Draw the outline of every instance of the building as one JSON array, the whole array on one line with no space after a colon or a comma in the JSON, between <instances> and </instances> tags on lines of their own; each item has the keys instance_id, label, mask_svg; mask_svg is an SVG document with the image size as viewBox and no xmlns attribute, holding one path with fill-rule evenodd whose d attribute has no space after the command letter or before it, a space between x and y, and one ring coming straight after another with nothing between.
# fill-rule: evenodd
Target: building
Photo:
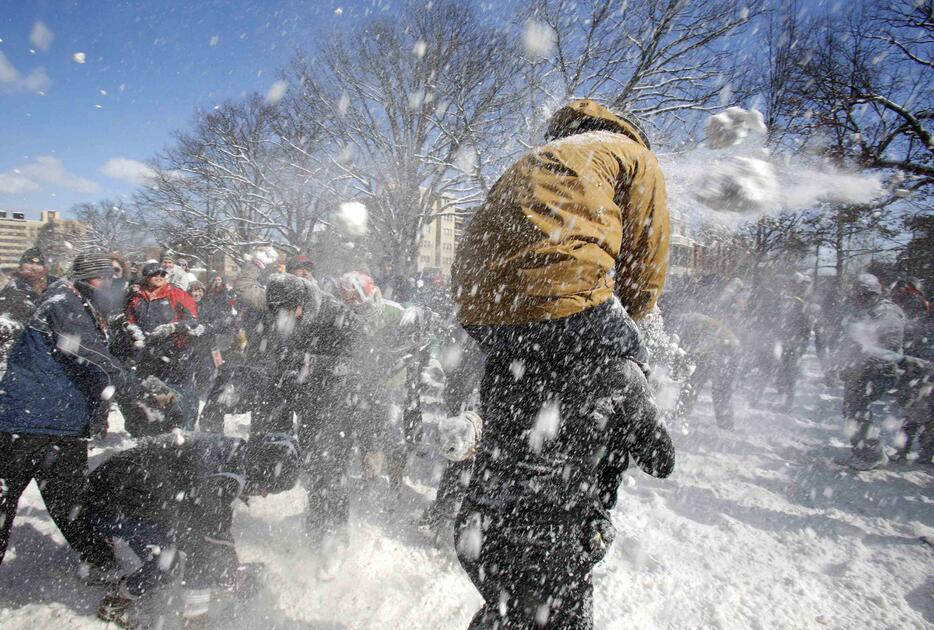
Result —
<instances>
[{"instance_id":1,"label":"building","mask_svg":"<svg viewBox=\"0 0 934 630\"><path fill-rule=\"evenodd\" d=\"M437 216L429 223L422 228L417 265L417 271L440 271L444 278L450 278L455 249L462 233L464 220L462 216L453 214L453 209L448 209L443 212L436 212Z\"/></svg>"},{"instance_id":2,"label":"building","mask_svg":"<svg viewBox=\"0 0 934 630\"><path fill-rule=\"evenodd\" d=\"M0 210L0 271L7 272L18 268L20 259L25 250L34 244L41 228L51 222L58 222L66 226L81 225L78 221L61 219L59 212L55 211L42 211L38 220L27 219L25 213Z\"/></svg>"}]
</instances>

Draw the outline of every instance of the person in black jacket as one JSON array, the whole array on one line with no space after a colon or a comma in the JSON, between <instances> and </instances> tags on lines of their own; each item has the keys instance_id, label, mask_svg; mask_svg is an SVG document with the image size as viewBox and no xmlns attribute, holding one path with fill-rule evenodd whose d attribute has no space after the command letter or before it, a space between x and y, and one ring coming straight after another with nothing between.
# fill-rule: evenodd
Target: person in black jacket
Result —
<instances>
[{"instance_id":1,"label":"person in black jacket","mask_svg":"<svg viewBox=\"0 0 934 630\"><path fill-rule=\"evenodd\" d=\"M469 628L592 628L592 570L608 550L614 531L608 514L617 501L617 489L630 460L648 474L663 479L674 469L674 449L666 427L661 423L643 369L648 355L639 331L616 297L601 305L566 318L529 324L465 327L486 355L480 390L483 427L468 488L456 520L455 542L460 562L485 601Z\"/></svg>"},{"instance_id":2,"label":"person in black jacket","mask_svg":"<svg viewBox=\"0 0 934 630\"><path fill-rule=\"evenodd\" d=\"M98 617L125 627L133 627L138 613L137 600L177 578L180 552L185 555L184 571L185 587L183 616L187 619L204 619L207 613L212 589L242 586L237 582L246 572L241 570L231 532L234 502L241 497L282 492L294 488L299 472L299 454L295 438L284 434L268 434L245 440L217 435L173 433L141 440L137 446L114 456L92 472L89 477L87 521L98 534L118 537L126 541L144 564L123 579L101 604Z\"/></svg>"},{"instance_id":3,"label":"person in black jacket","mask_svg":"<svg viewBox=\"0 0 934 630\"><path fill-rule=\"evenodd\" d=\"M81 253L75 259L69 278L57 281L44 294L35 313L11 351L7 370L0 382L0 562L5 552L19 498L31 479L36 478L50 515L71 546L91 565L104 568L114 562L113 552L108 540L87 528L79 516L84 492L89 428L109 409L109 401L115 394L124 405L152 403L153 408L171 406L171 396L154 397L146 393L138 382L110 353L108 323L100 304L106 303L112 272L110 260L106 254Z\"/></svg>"},{"instance_id":4,"label":"person in black jacket","mask_svg":"<svg viewBox=\"0 0 934 630\"><path fill-rule=\"evenodd\" d=\"M46 261L39 248L33 247L25 251L21 257L19 267L12 280L0 293L0 311L4 311L24 313L20 320L24 325L37 306L41 295L47 287L53 284L58 279L49 275ZM24 306L26 310L19 308Z\"/></svg>"},{"instance_id":5,"label":"person in black jacket","mask_svg":"<svg viewBox=\"0 0 934 630\"><path fill-rule=\"evenodd\" d=\"M3 364L0 368L1 377L11 347L25 327L29 319L36 310L40 296L48 286L55 282L57 278L49 276L46 261L38 248L33 247L27 250L21 257L19 269L0 291L0 360Z\"/></svg>"},{"instance_id":6,"label":"person in black jacket","mask_svg":"<svg viewBox=\"0 0 934 630\"><path fill-rule=\"evenodd\" d=\"M357 332L353 316L342 303L311 280L288 274L277 274L269 276L266 292L269 365L267 398L275 402L252 424L272 431L292 431L297 418L297 433L307 474L305 482L308 494L307 533L314 542L329 550L335 541L346 542L349 506L345 475L354 443L354 409L350 386L348 362Z\"/></svg>"}]
</instances>

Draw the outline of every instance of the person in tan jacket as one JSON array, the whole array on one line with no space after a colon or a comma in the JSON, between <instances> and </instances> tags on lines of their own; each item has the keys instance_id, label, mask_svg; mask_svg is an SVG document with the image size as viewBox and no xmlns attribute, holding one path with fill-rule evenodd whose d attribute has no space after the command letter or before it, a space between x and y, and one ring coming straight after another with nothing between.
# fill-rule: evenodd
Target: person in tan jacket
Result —
<instances>
[{"instance_id":1,"label":"person in tan jacket","mask_svg":"<svg viewBox=\"0 0 934 630\"><path fill-rule=\"evenodd\" d=\"M487 201L472 218L456 256L452 270L453 293L462 325L522 324L566 317L606 302L615 293L636 322L654 306L663 287L666 272L670 228L663 174L643 134L637 127L593 100L578 100L556 112L546 134L555 140L523 156L494 186Z\"/></svg>"},{"instance_id":2,"label":"person in tan jacket","mask_svg":"<svg viewBox=\"0 0 934 630\"><path fill-rule=\"evenodd\" d=\"M487 354L480 391L484 429L467 492L457 518L456 537L459 560L486 601L470 628L517 627L592 628L592 568L604 555L614 533L608 512L615 504L617 487L630 457L647 473L664 478L673 470L674 454L668 432L660 422L643 370L648 357L636 323L655 305L664 283L669 233L664 178L646 137L635 122L592 100L577 100L560 109L548 123L548 143L524 155L501 177L468 226L452 267L452 289L460 323Z\"/></svg>"}]
</instances>

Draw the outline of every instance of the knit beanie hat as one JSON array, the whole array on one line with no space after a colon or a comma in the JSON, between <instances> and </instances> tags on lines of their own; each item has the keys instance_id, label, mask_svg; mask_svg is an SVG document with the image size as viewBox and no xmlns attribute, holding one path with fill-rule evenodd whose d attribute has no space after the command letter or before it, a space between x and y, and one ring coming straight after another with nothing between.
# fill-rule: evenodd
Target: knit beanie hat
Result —
<instances>
[{"instance_id":1,"label":"knit beanie hat","mask_svg":"<svg viewBox=\"0 0 934 630\"><path fill-rule=\"evenodd\" d=\"M74 280L87 280L95 278L100 278L111 277L113 274L113 269L110 257L106 252L87 251L78 253L73 262L69 277Z\"/></svg>"},{"instance_id":2,"label":"knit beanie hat","mask_svg":"<svg viewBox=\"0 0 934 630\"><path fill-rule=\"evenodd\" d=\"M25 263L38 264L44 266L47 264L44 256L38 247L31 247L23 253L20 259L20 264L27 264Z\"/></svg>"},{"instance_id":3,"label":"knit beanie hat","mask_svg":"<svg viewBox=\"0 0 934 630\"><path fill-rule=\"evenodd\" d=\"M271 312L282 309L291 310L304 304L308 297L307 285L302 279L290 274L276 273L269 276L266 288L266 299L267 307Z\"/></svg>"}]
</instances>

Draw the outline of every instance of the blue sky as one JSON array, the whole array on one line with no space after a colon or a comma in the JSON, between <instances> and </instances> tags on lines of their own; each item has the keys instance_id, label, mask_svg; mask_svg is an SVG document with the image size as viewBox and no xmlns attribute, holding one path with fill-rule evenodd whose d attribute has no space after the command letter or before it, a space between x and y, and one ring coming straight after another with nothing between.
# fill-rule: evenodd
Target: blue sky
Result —
<instances>
[{"instance_id":1,"label":"blue sky","mask_svg":"<svg viewBox=\"0 0 934 630\"><path fill-rule=\"evenodd\" d=\"M121 159L144 162L171 142L172 131L189 126L196 108L205 108L252 91L266 93L277 79L276 72L298 48L313 49L328 34L371 12L391 10L386 2L263 0L240 2L160 0L156 2L95 0L54 1L0 0L0 209L37 213L48 208L66 212L73 204L132 193L135 164ZM76 61L75 53L84 53L84 64Z\"/></svg>"}]
</instances>

